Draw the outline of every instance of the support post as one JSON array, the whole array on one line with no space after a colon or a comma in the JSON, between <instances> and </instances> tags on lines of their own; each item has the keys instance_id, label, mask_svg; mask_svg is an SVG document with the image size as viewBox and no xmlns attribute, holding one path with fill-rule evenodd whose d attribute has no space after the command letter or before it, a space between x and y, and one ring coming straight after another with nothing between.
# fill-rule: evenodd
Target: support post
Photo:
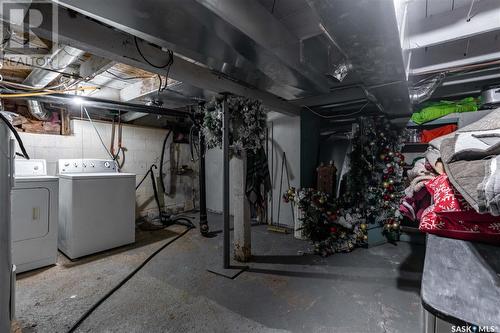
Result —
<instances>
[{"instance_id":1,"label":"support post","mask_svg":"<svg viewBox=\"0 0 500 333\"><path fill-rule=\"evenodd\" d=\"M209 228L207 219L206 198L205 160L205 140L203 131L200 127L199 134L199 176L200 206L200 211L199 215L200 221L200 231L202 235L207 235L209 232Z\"/></svg>"},{"instance_id":2,"label":"support post","mask_svg":"<svg viewBox=\"0 0 500 333\"><path fill-rule=\"evenodd\" d=\"M225 97L222 104L223 112L223 220L224 224L223 231L223 268L228 269L230 268L230 216L229 212L230 206L229 178L230 174L229 166L230 168L229 141L229 110L228 110L226 98Z\"/></svg>"},{"instance_id":3,"label":"support post","mask_svg":"<svg viewBox=\"0 0 500 333\"><path fill-rule=\"evenodd\" d=\"M246 176L246 153L242 152L241 156L233 157L231 161L231 172L233 191L234 236L234 257L237 261L246 262L251 259L251 225L250 206L245 192Z\"/></svg>"}]
</instances>

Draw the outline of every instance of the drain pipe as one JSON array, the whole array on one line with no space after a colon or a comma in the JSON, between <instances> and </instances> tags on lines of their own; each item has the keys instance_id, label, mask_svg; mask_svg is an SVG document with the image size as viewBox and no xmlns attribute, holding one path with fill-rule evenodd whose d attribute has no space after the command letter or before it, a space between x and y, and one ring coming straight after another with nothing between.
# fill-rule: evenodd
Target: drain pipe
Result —
<instances>
[{"instance_id":1,"label":"drain pipe","mask_svg":"<svg viewBox=\"0 0 500 333\"><path fill-rule=\"evenodd\" d=\"M431 79L427 82L417 87L410 88L410 93L409 97L412 104L419 104L429 99L438 87L442 82L446 75L445 73L440 73L435 77Z\"/></svg>"},{"instance_id":2,"label":"drain pipe","mask_svg":"<svg viewBox=\"0 0 500 333\"><path fill-rule=\"evenodd\" d=\"M44 88L59 76L61 74L50 70L63 71L80 57L86 53L81 50L68 46L64 46L55 50L44 67L48 69L37 68L31 71L22 84L38 88Z\"/></svg>"}]
</instances>

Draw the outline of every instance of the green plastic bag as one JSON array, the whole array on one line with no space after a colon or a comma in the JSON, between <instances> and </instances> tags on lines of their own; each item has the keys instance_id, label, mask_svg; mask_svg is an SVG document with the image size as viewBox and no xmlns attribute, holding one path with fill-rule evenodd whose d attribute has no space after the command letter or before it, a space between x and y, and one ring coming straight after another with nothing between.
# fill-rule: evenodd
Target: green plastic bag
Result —
<instances>
[{"instance_id":1,"label":"green plastic bag","mask_svg":"<svg viewBox=\"0 0 500 333\"><path fill-rule=\"evenodd\" d=\"M477 111L480 103L479 99L472 97L468 97L458 101L443 101L426 103L422 109L418 112L412 114L411 120L415 123L419 125L442 117L449 114L453 113L462 112L468 112Z\"/></svg>"}]
</instances>

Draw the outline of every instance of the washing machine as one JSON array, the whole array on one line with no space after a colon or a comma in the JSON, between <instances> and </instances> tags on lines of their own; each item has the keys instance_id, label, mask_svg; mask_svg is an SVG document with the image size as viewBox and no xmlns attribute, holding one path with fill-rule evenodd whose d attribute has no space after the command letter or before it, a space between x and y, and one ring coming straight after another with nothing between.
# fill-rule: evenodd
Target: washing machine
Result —
<instances>
[{"instance_id":1,"label":"washing machine","mask_svg":"<svg viewBox=\"0 0 500 333\"><path fill-rule=\"evenodd\" d=\"M59 205L59 231L58 244L59 250L72 260L78 258L135 242L135 186L136 178L135 174L119 172L115 161L95 159L67 159L58 161L59 191L60 196Z\"/></svg>"},{"instance_id":2,"label":"washing machine","mask_svg":"<svg viewBox=\"0 0 500 333\"><path fill-rule=\"evenodd\" d=\"M58 177L47 176L46 160L31 160L15 159L15 178L14 187L11 192L12 250L13 262L17 268L17 273L55 264L57 257L58 206Z\"/></svg>"}]
</instances>

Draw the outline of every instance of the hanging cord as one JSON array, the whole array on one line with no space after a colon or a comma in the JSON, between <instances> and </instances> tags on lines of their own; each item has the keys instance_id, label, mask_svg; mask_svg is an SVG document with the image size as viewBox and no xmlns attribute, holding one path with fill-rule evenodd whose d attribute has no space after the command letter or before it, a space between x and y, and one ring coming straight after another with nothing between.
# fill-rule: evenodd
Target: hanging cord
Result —
<instances>
[{"instance_id":1,"label":"hanging cord","mask_svg":"<svg viewBox=\"0 0 500 333\"><path fill-rule=\"evenodd\" d=\"M160 171L159 169L160 175L160 184L162 188L163 193L166 193L165 189L166 190L164 182L164 171L163 173L164 165L164 161L166 145L169 138L172 132L172 130L169 130L163 142L162 148L162 152L160 160Z\"/></svg>"},{"instance_id":2,"label":"hanging cord","mask_svg":"<svg viewBox=\"0 0 500 333\"><path fill-rule=\"evenodd\" d=\"M282 157L281 171L280 182L280 187L279 194L283 193L282 189L283 179L284 174L286 171L287 183L289 189L290 187L290 179L287 162L286 154L287 153L283 152ZM277 222L278 227L280 224L280 216L281 204L281 200L280 199L278 203ZM290 202L292 214L292 219L295 220L293 203L291 200Z\"/></svg>"},{"instance_id":3,"label":"hanging cord","mask_svg":"<svg viewBox=\"0 0 500 333\"><path fill-rule=\"evenodd\" d=\"M96 127L87 110L82 104L81 107L81 108L85 113L88 119L95 131L103 147L112 160L116 162L116 158L108 149L100 133Z\"/></svg>"},{"instance_id":4,"label":"hanging cord","mask_svg":"<svg viewBox=\"0 0 500 333\"><path fill-rule=\"evenodd\" d=\"M119 169L123 168L125 161L125 150L122 146L122 130L121 115L121 111L119 111L117 124L118 132L117 137L118 135L117 151L115 155L115 131L116 133L115 126L115 117L113 118L111 136L110 154L113 156L113 160L117 163ZM122 157L121 162L119 162L120 156L120 152Z\"/></svg>"},{"instance_id":5,"label":"hanging cord","mask_svg":"<svg viewBox=\"0 0 500 333\"><path fill-rule=\"evenodd\" d=\"M151 66L158 69L163 69L172 65L174 61L173 55L173 51L169 50L167 51L169 58L166 63L165 65L159 66L152 63L146 58L139 47L138 38L134 36L134 42L137 50L142 59Z\"/></svg>"},{"instance_id":6,"label":"hanging cord","mask_svg":"<svg viewBox=\"0 0 500 333\"><path fill-rule=\"evenodd\" d=\"M104 302L124 285L133 277L150 261L157 255L170 245L188 233L193 228L188 226L185 231L166 243L153 253L145 260L135 269L130 273L121 281L101 298L89 309L81 316L78 320L66 333L71 333L75 332L84 321Z\"/></svg>"},{"instance_id":7,"label":"hanging cord","mask_svg":"<svg viewBox=\"0 0 500 333\"><path fill-rule=\"evenodd\" d=\"M5 116L0 112L0 118L7 126L13 134L22 152L22 154L16 153L16 155L21 156L26 159L29 160L30 158L26 150L22 140L19 134L15 128Z\"/></svg>"},{"instance_id":8,"label":"hanging cord","mask_svg":"<svg viewBox=\"0 0 500 333\"><path fill-rule=\"evenodd\" d=\"M329 116L324 115L315 111L309 107L305 105L302 106L305 108L314 114L322 118L327 119L331 119L343 117L349 117L359 113L363 111L364 109L370 102L366 102L360 109L351 113L347 114L340 114Z\"/></svg>"}]
</instances>

